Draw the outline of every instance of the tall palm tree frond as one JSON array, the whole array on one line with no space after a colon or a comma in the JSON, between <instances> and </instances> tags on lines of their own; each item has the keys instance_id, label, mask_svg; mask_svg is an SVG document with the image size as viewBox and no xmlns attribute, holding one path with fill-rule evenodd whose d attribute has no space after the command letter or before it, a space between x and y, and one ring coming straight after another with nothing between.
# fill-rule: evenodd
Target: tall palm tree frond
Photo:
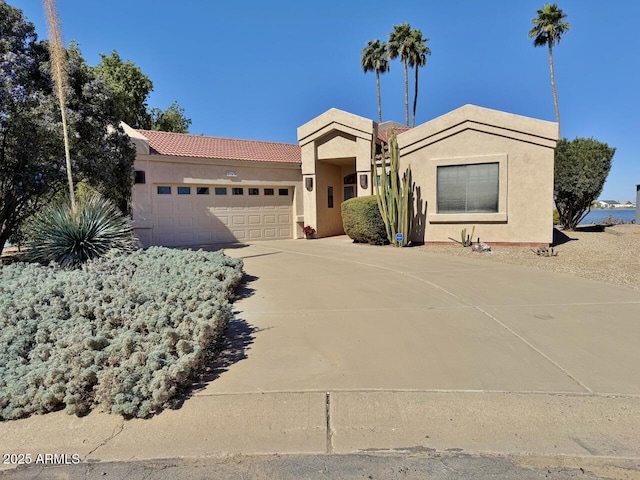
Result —
<instances>
[{"instance_id":1,"label":"tall palm tree frond","mask_svg":"<svg viewBox=\"0 0 640 480\"><path fill-rule=\"evenodd\" d=\"M362 67L365 73L372 71L376 73L377 96L378 104L378 114L379 122L382 122L380 83L379 74L389 72L389 58L387 46L386 44L377 39L373 41L369 41L362 53L361 62Z\"/></svg>"},{"instance_id":2,"label":"tall palm tree frond","mask_svg":"<svg viewBox=\"0 0 640 480\"><path fill-rule=\"evenodd\" d=\"M423 37L422 31L418 29L413 29L411 36L411 47L409 53L408 60L409 66L415 69L415 85L413 109L412 123L412 127L415 127L418 92L418 73L420 68L426 65L426 57L431 55L431 51L426 44L430 39Z\"/></svg>"},{"instance_id":3,"label":"tall palm tree frond","mask_svg":"<svg viewBox=\"0 0 640 480\"><path fill-rule=\"evenodd\" d=\"M555 4L545 4L542 9L537 10L537 17L532 19L533 28L529 31L528 38L534 38L534 47L552 46L551 47L560 43L563 34L570 31L570 24L563 20L568 16Z\"/></svg>"},{"instance_id":4,"label":"tall palm tree frond","mask_svg":"<svg viewBox=\"0 0 640 480\"><path fill-rule=\"evenodd\" d=\"M408 62L413 43L412 36L412 29L409 23L403 23L405 24L395 25L393 30L390 34L388 44L390 59L394 59L399 57L403 64L405 81L405 113L406 125L409 126L408 88Z\"/></svg>"},{"instance_id":5,"label":"tall palm tree frond","mask_svg":"<svg viewBox=\"0 0 640 480\"><path fill-rule=\"evenodd\" d=\"M563 20L568 16L555 4L545 4L542 9L537 11L538 16L532 19L533 28L529 31L528 38L534 38L534 47L541 47L548 46L551 85L554 103L556 118L558 125L558 136L560 139L560 116L555 83L555 77L553 57L553 46L559 44L563 34L570 30L570 24Z\"/></svg>"}]
</instances>

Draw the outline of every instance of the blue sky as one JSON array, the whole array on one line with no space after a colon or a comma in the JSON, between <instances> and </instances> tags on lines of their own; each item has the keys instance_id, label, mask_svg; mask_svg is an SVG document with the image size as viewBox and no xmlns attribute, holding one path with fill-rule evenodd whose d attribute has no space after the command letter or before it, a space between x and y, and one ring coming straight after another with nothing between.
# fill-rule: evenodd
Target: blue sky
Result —
<instances>
[{"instance_id":1,"label":"blue sky","mask_svg":"<svg viewBox=\"0 0 640 480\"><path fill-rule=\"evenodd\" d=\"M362 73L360 55L368 40L386 40L394 25L406 22L423 31L433 54L420 72L417 124L422 123L467 103L548 120L555 120L546 48L534 48L527 35L531 20L545 0L408 0L392 3L387 0L327 0L323 2L237 0L231 3L212 0L138 0L99 2L83 0L57 0L65 41L77 40L87 62L94 65L100 61L99 54L117 50L121 56L139 65L155 84L149 105L165 108L176 99L192 120L191 133L296 143L296 128L333 106L371 119L377 119L375 75ZM637 33L640 1L617 0L606 5L594 0L567 0L557 2L566 13L572 28L554 52L563 137L594 137L618 149L601 199L635 200L635 185L640 183L640 93L640 37ZM404 122L403 65L394 60L391 72L381 77L383 119ZM23 10L28 20L35 23L40 38L47 36L40 0L7 0L10 4Z\"/></svg>"}]
</instances>

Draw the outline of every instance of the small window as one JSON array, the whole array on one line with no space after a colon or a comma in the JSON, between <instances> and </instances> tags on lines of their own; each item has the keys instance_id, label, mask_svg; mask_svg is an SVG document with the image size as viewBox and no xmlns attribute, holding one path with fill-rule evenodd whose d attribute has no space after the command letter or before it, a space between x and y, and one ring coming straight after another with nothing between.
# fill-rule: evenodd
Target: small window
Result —
<instances>
[{"instance_id":1,"label":"small window","mask_svg":"<svg viewBox=\"0 0 640 480\"><path fill-rule=\"evenodd\" d=\"M178 186L177 189L177 194L180 195L190 195L191 193L191 187L189 186Z\"/></svg>"},{"instance_id":2,"label":"small window","mask_svg":"<svg viewBox=\"0 0 640 480\"><path fill-rule=\"evenodd\" d=\"M158 186L157 189L157 194L162 195L170 195L171 193L171 187L169 186Z\"/></svg>"},{"instance_id":3,"label":"small window","mask_svg":"<svg viewBox=\"0 0 640 480\"><path fill-rule=\"evenodd\" d=\"M248 193L250 196L254 196L259 195L259 188L248 188Z\"/></svg>"},{"instance_id":4,"label":"small window","mask_svg":"<svg viewBox=\"0 0 640 480\"><path fill-rule=\"evenodd\" d=\"M208 195L210 194L209 187L197 187L196 191L197 195Z\"/></svg>"},{"instance_id":5,"label":"small window","mask_svg":"<svg viewBox=\"0 0 640 480\"><path fill-rule=\"evenodd\" d=\"M227 188L225 187L215 187L214 191L215 193L215 195L227 195Z\"/></svg>"},{"instance_id":6,"label":"small window","mask_svg":"<svg viewBox=\"0 0 640 480\"><path fill-rule=\"evenodd\" d=\"M343 181L344 185L355 185L356 183L356 173L352 173L344 177Z\"/></svg>"},{"instance_id":7,"label":"small window","mask_svg":"<svg viewBox=\"0 0 640 480\"><path fill-rule=\"evenodd\" d=\"M244 193L244 189L241 187L233 187L232 190L232 195L243 195Z\"/></svg>"},{"instance_id":8,"label":"small window","mask_svg":"<svg viewBox=\"0 0 640 480\"><path fill-rule=\"evenodd\" d=\"M334 187L330 186L328 188L328 208L334 208L334 195L333 188Z\"/></svg>"},{"instance_id":9,"label":"small window","mask_svg":"<svg viewBox=\"0 0 640 480\"><path fill-rule=\"evenodd\" d=\"M280 188L279 191L279 196L288 196L289 194L289 189L287 188Z\"/></svg>"},{"instance_id":10,"label":"small window","mask_svg":"<svg viewBox=\"0 0 640 480\"><path fill-rule=\"evenodd\" d=\"M146 178L145 171L138 170L134 170L134 183L137 184L145 184L146 182Z\"/></svg>"},{"instance_id":11,"label":"small window","mask_svg":"<svg viewBox=\"0 0 640 480\"><path fill-rule=\"evenodd\" d=\"M273 196L274 194L274 189L272 188L265 188L264 191L264 195L267 196Z\"/></svg>"}]
</instances>

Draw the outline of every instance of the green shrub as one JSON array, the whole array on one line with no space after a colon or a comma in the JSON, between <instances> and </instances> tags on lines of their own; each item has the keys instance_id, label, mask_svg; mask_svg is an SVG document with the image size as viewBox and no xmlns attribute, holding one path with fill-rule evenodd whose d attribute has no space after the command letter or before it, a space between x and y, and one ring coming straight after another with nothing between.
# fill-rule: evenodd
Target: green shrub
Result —
<instances>
[{"instance_id":1,"label":"green shrub","mask_svg":"<svg viewBox=\"0 0 640 480\"><path fill-rule=\"evenodd\" d=\"M560 217L557 209L554 209L553 212L553 225L559 225L560 223Z\"/></svg>"},{"instance_id":2,"label":"green shrub","mask_svg":"<svg viewBox=\"0 0 640 480\"><path fill-rule=\"evenodd\" d=\"M242 261L218 253L183 251L154 247L118 257L90 261L74 271L36 264L18 263L0 267L0 421L66 408L67 413L80 415L97 408L126 416L146 417L174 404L203 366L207 357L221 337L232 313L230 300L242 277Z\"/></svg>"},{"instance_id":3,"label":"green shrub","mask_svg":"<svg viewBox=\"0 0 640 480\"><path fill-rule=\"evenodd\" d=\"M375 245L382 245L388 243L385 225L379 210L377 200L375 196L364 196L350 199L342 203L341 208L344 229L346 234L357 243L367 243Z\"/></svg>"},{"instance_id":4,"label":"green shrub","mask_svg":"<svg viewBox=\"0 0 640 480\"><path fill-rule=\"evenodd\" d=\"M77 211L72 211L70 205L65 201L56 202L45 207L31 219L26 226L26 235L27 259L43 263L54 262L65 268L77 266L91 259L129 252L136 248L136 242L133 232L131 221L118 210L113 204L96 193L86 193L78 198Z\"/></svg>"}]
</instances>

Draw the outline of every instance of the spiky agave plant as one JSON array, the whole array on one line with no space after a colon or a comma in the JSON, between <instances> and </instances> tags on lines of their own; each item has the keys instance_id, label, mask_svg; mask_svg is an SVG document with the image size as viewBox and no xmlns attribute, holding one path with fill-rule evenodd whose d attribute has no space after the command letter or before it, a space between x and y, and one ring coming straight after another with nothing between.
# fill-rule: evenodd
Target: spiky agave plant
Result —
<instances>
[{"instance_id":1,"label":"spiky agave plant","mask_svg":"<svg viewBox=\"0 0 640 480\"><path fill-rule=\"evenodd\" d=\"M64 268L74 268L89 260L115 254L127 253L136 249L137 245L130 219L123 214L110 202L93 191L80 197L75 210L66 202L60 202L49 205L36 214L27 225L27 246L26 259L43 263L54 262Z\"/></svg>"}]
</instances>

